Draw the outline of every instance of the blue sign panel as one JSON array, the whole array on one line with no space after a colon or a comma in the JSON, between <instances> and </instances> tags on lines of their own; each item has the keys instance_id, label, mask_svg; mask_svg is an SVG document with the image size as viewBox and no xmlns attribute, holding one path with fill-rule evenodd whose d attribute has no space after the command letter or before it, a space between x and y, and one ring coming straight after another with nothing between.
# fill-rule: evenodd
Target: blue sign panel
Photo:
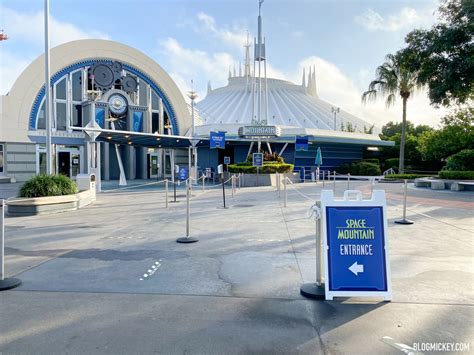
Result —
<instances>
[{"instance_id":1,"label":"blue sign panel","mask_svg":"<svg viewBox=\"0 0 474 355\"><path fill-rule=\"evenodd\" d=\"M295 145L295 151L306 151L308 150L309 138L308 136L296 136Z\"/></svg>"},{"instance_id":2,"label":"blue sign panel","mask_svg":"<svg viewBox=\"0 0 474 355\"><path fill-rule=\"evenodd\" d=\"M326 210L327 252L327 262L329 281L329 291L366 291L383 292L388 291L383 212L383 207L360 207L335 207L327 206Z\"/></svg>"},{"instance_id":3,"label":"blue sign panel","mask_svg":"<svg viewBox=\"0 0 474 355\"><path fill-rule=\"evenodd\" d=\"M210 132L210 148L212 149L216 148L225 149L225 132Z\"/></svg>"},{"instance_id":4,"label":"blue sign panel","mask_svg":"<svg viewBox=\"0 0 474 355\"><path fill-rule=\"evenodd\" d=\"M226 156L224 158L224 164L229 165L231 161L230 157Z\"/></svg>"},{"instance_id":5,"label":"blue sign panel","mask_svg":"<svg viewBox=\"0 0 474 355\"><path fill-rule=\"evenodd\" d=\"M256 167L262 167L263 165L263 153L253 153L253 163L252 165Z\"/></svg>"},{"instance_id":6,"label":"blue sign panel","mask_svg":"<svg viewBox=\"0 0 474 355\"><path fill-rule=\"evenodd\" d=\"M95 113L96 117L96 122L101 128L105 128L105 109L102 107L96 107Z\"/></svg>"},{"instance_id":7,"label":"blue sign panel","mask_svg":"<svg viewBox=\"0 0 474 355\"><path fill-rule=\"evenodd\" d=\"M181 180L186 180L188 177L188 172L187 168L183 167L180 167L179 170L178 175L178 179Z\"/></svg>"},{"instance_id":8,"label":"blue sign panel","mask_svg":"<svg viewBox=\"0 0 474 355\"><path fill-rule=\"evenodd\" d=\"M142 130L143 112L141 111L137 111L133 112L133 131L137 132L141 132Z\"/></svg>"}]
</instances>

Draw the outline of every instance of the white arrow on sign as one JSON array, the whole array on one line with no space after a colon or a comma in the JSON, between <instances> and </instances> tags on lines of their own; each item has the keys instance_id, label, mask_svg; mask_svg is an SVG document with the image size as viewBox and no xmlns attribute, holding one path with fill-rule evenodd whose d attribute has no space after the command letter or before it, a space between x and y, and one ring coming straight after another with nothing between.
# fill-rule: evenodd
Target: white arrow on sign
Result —
<instances>
[{"instance_id":1,"label":"white arrow on sign","mask_svg":"<svg viewBox=\"0 0 474 355\"><path fill-rule=\"evenodd\" d=\"M357 261L353 263L348 269L352 272L353 272L357 277L359 272L360 273L364 272L364 265L360 264L357 264Z\"/></svg>"}]
</instances>

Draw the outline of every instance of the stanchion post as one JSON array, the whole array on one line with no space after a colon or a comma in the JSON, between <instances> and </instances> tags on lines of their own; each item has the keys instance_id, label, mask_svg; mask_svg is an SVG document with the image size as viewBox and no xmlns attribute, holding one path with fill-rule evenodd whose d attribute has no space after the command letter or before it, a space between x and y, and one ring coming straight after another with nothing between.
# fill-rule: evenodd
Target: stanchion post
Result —
<instances>
[{"instance_id":1,"label":"stanchion post","mask_svg":"<svg viewBox=\"0 0 474 355\"><path fill-rule=\"evenodd\" d=\"M165 179L165 208L168 208L168 179Z\"/></svg>"},{"instance_id":2,"label":"stanchion post","mask_svg":"<svg viewBox=\"0 0 474 355\"><path fill-rule=\"evenodd\" d=\"M314 299L323 300L325 299L325 287L322 281L322 274L323 270L322 263L322 251L321 228L321 218L317 216L315 223L316 245L316 282L303 284L300 288L300 292L303 296ZM320 208L320 202L317 206Z\"/></svg>"},{"instance_id":3,"label":"stanchion post","mask_svg":"<svg viewBox=\"0 0 474 355\"><path fill-rule=\"evenodd\" d=\"M226 209L227 207L226 208L225 192L225 178L223 172L222 174L222 185L223 201L223 208Z\"/></svg>"},{"instance_id":4,"label":"stanchion post","mask_svg":"<svg viewBox=\"0 0 474 355\"><path fill-rule=\"evenodd\" d=\"M322 173L322 177L323 189L325 186L325 172L323 169Z\"/></svg>"},{"instance_id":5,"label":"stanchion post","mask_svg":"<svg viewBox=\"0 0 474 355\"><path fill-rule=\"evenodd\" d=\"M347 190L350 190L350 173L348 173L347 176Z\"/></svg>"},{"instance_id":6,"label":"stanchion post","mask_svg":"<svg viewBox=\"0 0 474 355\"><path fill-rule=\"evenodd\" d=\"M404 192L403 211L403 218L400 220L393 221L398 224L410 225L414 223L413 221L406 218L407 197L407 190L408 180L406 179L404 179Z\"/></svg>"},{"instance_id":7,"label":"stanchion post","mask_svg":"<svg viewBox=\"0 0 474 355\"><path fill-rule=\"evenodd\" d=\"M173 184L174 188L174 202L177 202L176 197L176 183L174 180Z\"/></svg>"},{"instance_id":8,"label":"stanchion post","mask_svg":"<svg viewBox=\"0 0 474 355\"><path fill-rule=\"evenodd\" d=\"M190 237L190 202L191 188L192 182L190 177L186 181L186 236L177 239L176 242L181 243L193 243L198 241L198 239L193 237Z\"/></svg>"},{"instance_id":9,"label":"stanchion post","mask_svg":"<svg viewBox=\"0 0 474 355\"><path fill-rule=\"evenodd\" d=\"M239 173L238 179L239 189L241 189L241 179L242 173Z\"/></svg>"},{"instance_id":10,"label":"stanchion post","mask_svg":"<svg viewBox=\"0 0 474 355\"><path fill-rule=\"evenodd\" d=\"M336 171L333 171L333 191L335 195L336 187Z\"/></svg>"},{"instance_id":11,"label":"stanchion post","mask_svg":"<svg viewBox=\"0 0 474 355\"><path fill-rule=\"evenodd\" d=\"M5 278L5 266L4 255L5 233L4 223L5 207L5 203L3 199L0 199L0 291L7 290L17 287L21 284L21 280L14 278Z\"/></svg>"},{"instance_id":12,"label":"stanchion post","mask_svg":"<svg viewBox=\"0 0 474 355\"><path fill-rule=\"evenodd\" d=\"M231 179L231 195L233 199L234 197L234 177L232 174Z\"/></svg>"},{"instance_id":13,"label":"stanchion post","mask_svg":"<svg viewBox=\"0 0 474 355\"><path fill-rule=\"evenodd\" d=\"M283 178L284 188L284 206L286 209L287 205L287 178L285 173L284 176L284 180Z\"/></svg>"}]
</instances>

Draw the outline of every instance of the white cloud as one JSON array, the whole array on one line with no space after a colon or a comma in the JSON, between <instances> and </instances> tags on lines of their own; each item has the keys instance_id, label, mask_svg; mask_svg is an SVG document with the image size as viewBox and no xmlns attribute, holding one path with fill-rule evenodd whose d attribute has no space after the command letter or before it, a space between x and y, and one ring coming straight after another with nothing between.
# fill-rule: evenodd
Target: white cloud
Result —
<instances>
[{"instance_id":1,"label":"white cloud","mask_svg":"<svg viewBox=\"0 0 474 355\"><path fill-rule=\"evenodd\" d=\"M335 65L317 56L313 56L304 59L299 62L297 71L288 74L288 78L295 83L300 83L303 67L307 70L310 66L315 65L316 69L317 90L320 97L325 100L353 114L370 123L375 123L376 126L380 127L389 121L401 121L402 117L402 105L401 100L397 100L393 107L386 108L382 97L374 103L370 103L365 105L361 103L361 95L372 78L370 72L365 69L361 69L357 75L358 79L357 84L346 75ZM407 109L407 119L417 124L427 124L433 126L437 126L439 122L439 118L446 114L448 110L442 108L437 109L429 105L429 101L425 91L414 94L414 97L409 99Z\"/></svg>"},{"instance_id":2,"label":"white cloud","mask_svg":"<svg viewBox=\"0 0 474 355\"><path fill-rule=\"evenodd\" d=\"M421 21L422 18L414 8L407 7L403 7L398 14L394 14L384 17L377 12L371 9L367 9L363 14L355 17L355 21L370 31L376 31L378 30L390 32L394 32L413 25Z\"/></svg>"},{"instance_id":3,"label":"white cloud","mask_svg":"<svg viewBox=\"0 0 474 355\"><path fill-rule=\"evenodd\" d=\"M21 73L35 58L35 57L43 52L44 42L44 14L42 11L26 13L21 13L0 5L0 13L2 13L2 26L10 39L2 45L2 51L0 57L0 94L6 94L10 89L16 79ZM89 38L95 38L108 39L107 35L101 32L93 30L85 31L69 23L60 21L50 15L50 41L51 47L74 40ZM14 41L16 43L26 42L25 47L31 49L20 55L17 51L9 49L9 45Z\"/></svg>"},{"instance_id":4,"label":"white cloud","mask_svg":"<svg viewBox=\"0 0 474 355\"><path fill-rule=\"evenodd\" d=\"M196 32L206 32L210 34L228 46L240 48L246 43L247 37L245 30L237 27L233 27L232 29L218 27L214 18L210 15L200 11L197 15L197 19L199 20L200 26L196 28Z\"/></svg>"},{"instance_id":5,"label":"white cloud","mask_svg":"<svg viewBox=\"0 0 474 355\"><path fill-rule=\"evenodd\" d=\"M40 11L32 13L21 13L0 5L0 11L2 14L2 25L10 37L10 40L21 40L43 45L44 41L44 13ZM50 40L51 46L55 46L67 42L80 39L91 38L109 39L108 35L102 32L93 30L84 30L79 28L72 24L57 20L54 16L50 16Z\"/></svg>"}]
</instances>

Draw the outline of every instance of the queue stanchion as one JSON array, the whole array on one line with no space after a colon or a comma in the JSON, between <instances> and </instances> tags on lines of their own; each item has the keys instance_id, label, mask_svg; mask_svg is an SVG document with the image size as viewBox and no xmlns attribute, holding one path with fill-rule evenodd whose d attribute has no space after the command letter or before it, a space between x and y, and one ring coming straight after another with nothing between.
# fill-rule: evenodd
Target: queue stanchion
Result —
<instances>
[{"instance_id":1,"label":"queue stanchion","mask_svg":"<svg viewBox=\"0 0 474 355\"><path fill-rule=\"evenodd\" d=\"M16 287L21 284L21 280L17 278L5 278L5 266L4 255L5 233L4 223L5 209L5 203L3 198L0 201L0 291L8 290Z\"/></svg>"},{"instance_id":2,"label":"queue stanchion","mask_svg":"<svg viewBox=\"0 0 474 355\"><path fill-rule=\"evenodd\" d=\"M406 225L410 225L414 223L413 221L406 218L407 197L407 190L408 180L406 179L404 179L404 192L403 211L403 218L400 220L398 220L394 221L394 223Z\"/></svg>"},{"instance_id":3,"label":"queue stanchion","mask_svg":"<svg viewBox=\"0 0 474 355\"><path fill-rule=\"evenodd\" d=\"M350 173L348 173L347 176L347 190L350 190Z\"/></svg>"},{"instance_id":4,"label":"queue stanchion","mask_svg":"<svg viewBox=\"0 0 474 355\"><path fill-rule=\"evenodd\" d=\"M312 206L313 214L315 217L316 250L316 283L307 283L303 284L300 288L300 292L303 296L314 299L323 300L325 299L325 286L322 280L322 273L323 268L322 263L322 250L321 227L321 203L322 202L318 201Z\"/></svg>"},{"instance_id":5,"label":"queue stanchion","mask_svg":"<svg viewBox=\"0 0 474 355\"><path fill-rule=\"evenodd\" d=\"M241 177L242 173L239 173L238 178L238 187L240 191L241 188Z\"/></svg>"},{"instance_id":6,"label":"queue stanchion","mask_svg":"<svg viewBox=\"0 0 474 355\"><path fill-rule=\"evenodd\" d=\"M181 243L193 243L198 242L198 239L190 236L190 204L191 184L191 180L190 178L186 180L186 235L185 237L181 237L176 240L176 242Z\"/></svg>"},{"instance_id":7,"label":"queue stanchion","mask_svg":"<svg viewBox=\"0 0 474 355\"><path fill-rule=\"evenodd\" d=\"M168 179L165 179L165 208L168 208Z\"/></svg>"},{"instance_id":8,"label":"queue stanchion","mask_svg":"<svg viewBox=\"0 0 474 355\"><path fill-rule=\"evenodd\" d=\"M174 181L172 181L173 185L174 193L174 201L171 201L175 203L178 202L176 198L177 197L176 194L176 182Z\"/></svg>"},{"instance_id":9,"label":"queue stanchion","mask_svg":"<svg viewBox=\"0 0 474 355\"><path fill-rule=\"evenodd\" d=\"M202 176L202 191L206 190L205 189L205 178L206 178L204 174Z\"/></svg>"},{"instance_id":10,"label":"queue stanchion","mask_svg":"<svg viewBox=\"0 0 474 355\"><path fill-rule=\"evenodd\" d=\"M336 187L336 171L333 171L333 191L335 195Z\"/></svg>"},{"instance_id":11,"label":"queue stanchion","mask_svg":"<svg viewBox=\"0 0 474 355\"><path fill-rule=\"evenodd\" d=\"M285 174L284 175L283 183L284 185L284 206L286 209L287 205L287 178Z\"/></svg>"},{"instance_id":12,"label":"queue stanchion","mask_svg":"<svg viewBox=\"0 0 474 355\"><path fill-rule=\"evenodd\" d=\"M322 177L323 189L325 186L325 172L323 169L322 173Z\"/></svg>"},{"instance_id":13,"label":"queue stanchion","mask_svg":"<svg viewBox=\"0 0 474 355\"><path fill-rule=\"evenodd\" d=\"M231 195L233 199L234 197L234 177L232 174L231 179Z\"/></svg>"}]
</instances>

